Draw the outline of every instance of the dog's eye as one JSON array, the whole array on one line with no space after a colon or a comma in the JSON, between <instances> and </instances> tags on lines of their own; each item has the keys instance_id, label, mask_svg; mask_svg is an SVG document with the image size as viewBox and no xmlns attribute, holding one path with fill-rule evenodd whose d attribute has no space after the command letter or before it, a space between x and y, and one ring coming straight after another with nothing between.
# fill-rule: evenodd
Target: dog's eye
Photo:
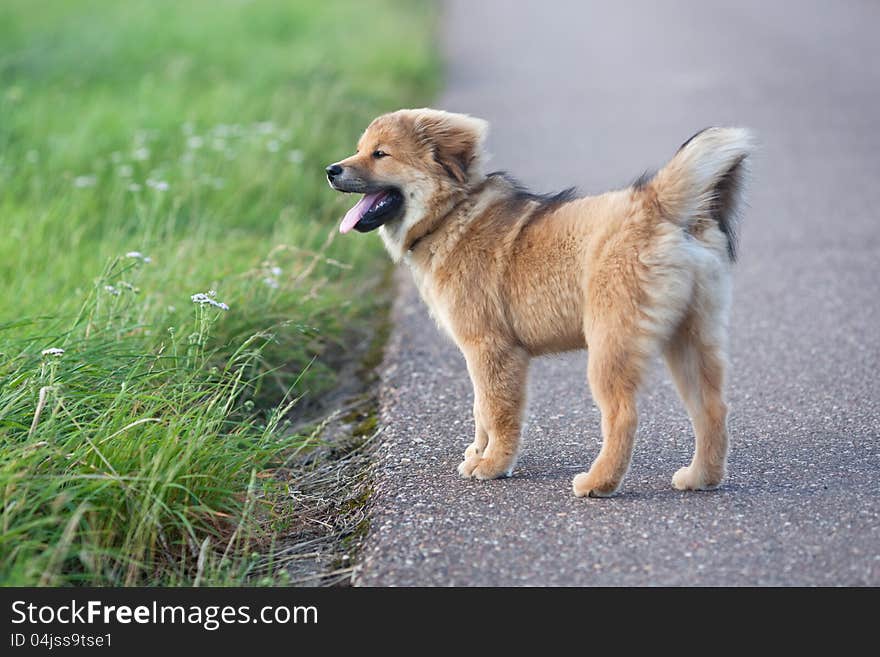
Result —
<instances>
[{"instance_id":1,"label":"dog's eye","mask_svg":"<svg viewBox=\"0 0 880 657\"><path fill-rule=\"evenodd\" d=\"M381 150L377 150L373 152L372 156L377 159L379 159L387 156L388 154L385 152Z\"/></svg>"}]
</instances>

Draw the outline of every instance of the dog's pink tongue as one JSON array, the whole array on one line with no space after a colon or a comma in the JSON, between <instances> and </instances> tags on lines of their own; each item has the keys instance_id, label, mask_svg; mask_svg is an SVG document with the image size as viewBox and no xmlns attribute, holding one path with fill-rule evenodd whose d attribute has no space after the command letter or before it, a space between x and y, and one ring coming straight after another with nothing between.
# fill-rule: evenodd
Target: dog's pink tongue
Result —
<instances>
[{"instance_id":1,"label":"dog's pink tongue","mask_svg":"<svg viewBox=\"0 0 880 657\"><path fill-rule=\"evenodd\" d=\"M347 233L355 226L383 192L376 192L378 193L365 194L345 215L340 225L340 233Z\"/></svg>"}]
</instances>

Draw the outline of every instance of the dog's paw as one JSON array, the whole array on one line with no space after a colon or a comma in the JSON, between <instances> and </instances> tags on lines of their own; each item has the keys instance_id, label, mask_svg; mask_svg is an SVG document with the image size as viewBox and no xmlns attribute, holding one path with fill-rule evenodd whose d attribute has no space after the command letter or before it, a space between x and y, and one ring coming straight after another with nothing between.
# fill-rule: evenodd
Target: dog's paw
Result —
<instances>
[{"instance_id":1,"label":"dog's paw","mask_svg":"<svg viewBox=\"0 0 880 657\"><path fill-rule=\"evenodd\" d=\"M675 473L672 479L672 483L673 487L679 490L712 490L718 488L723 478L723 474L713 474L709 473L704 470L695 468L691 465L680 469Z\"/></svg>"},{"instance_id":2,"label":"dog's paw","mask_svg":"<svg viewBox=\"0 0 880 657\"><path fill-rule=\"evenodd\" d=\"M499 478L506 478L512 475L513 464L501 464L495 463L488 459L482 458L472 473L472 477L479 480L489 480Z\"/></svg>"},{"instance_id":3,"label":"dog's paw","mask_svg":"<svg viewBox=\"0 0 880 657\"><path fill-rule=\"evenodd\" d=\"M465 478L473 478L479 480L486 480L509 477L511 476L514 464L512 459L492 459L475 455L465 459L458 467L458 471L461 476Z\"/></svg>"},{"instance_id":4,"label":"dog's paw","mask_svg":"<svg viewBox=\"0 0 880 657\"><path fill-rule=\"evenodd\" d=\"M578 473L574 478L572 482L573 493L577 497L608 497L614 495L620 483L601 479L591 472Z\"/></svg>"},{"instance_id":5,"label":"dog's paw","mask_svg":"<svg viewBox=\"0 0 880 657\"><path fill-rule=\"evenodd\" d=\"M465 460L460 463L458 467L458 473L464 478L469 478L472 476L473 472L479 463L481 457L478 455L470 455L469 457L466 451Z\"/></svg>"},{"instance_id":6,"label":"dog's paw","mask_svg":"<svg viewBox=\"0 0 880 657\"><path fill-rule=\"evenodd\" d=\"M465 450L464 457L465 461L473 458L477 458L481 457L483 450L482 448L478 447L475 442L469 445Z\"/></svg>"}]
</instances>

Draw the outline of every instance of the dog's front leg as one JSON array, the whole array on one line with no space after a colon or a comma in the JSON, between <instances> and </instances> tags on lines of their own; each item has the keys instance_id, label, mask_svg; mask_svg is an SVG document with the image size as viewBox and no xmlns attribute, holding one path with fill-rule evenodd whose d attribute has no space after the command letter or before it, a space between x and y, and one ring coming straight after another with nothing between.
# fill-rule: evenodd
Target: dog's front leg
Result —
<instances>
[{"instance_id":1,"label":"dog's front leg","mask_svg":"<svg viewBox=\"0 0 880 657\"><path fill-rule=\"evenodd\" d=\"M475 441L465 453L465 459L457 469L463 477L485 480L510 475L515 464L520 439L521 423L529 358L527 353L520 347L490 340L482 340L462 346L474 388L474 414L476 429Z\"/></svg>"},{"instance_id":2,"label":"dog's front leg","mask_svg":"<svg viewBox=\"0 0 880 657\"><path fill-rule=\"evenodd\" d=\"M465 451L464 456L465 461L471 460L475 460L474 465L478 462L487 446L488 442L488 434L484 426L480 416L480 408L479 403L475 399L473 412L475 425L475 437L473 442L469 445Z\"/></svg>"}]
</instances>

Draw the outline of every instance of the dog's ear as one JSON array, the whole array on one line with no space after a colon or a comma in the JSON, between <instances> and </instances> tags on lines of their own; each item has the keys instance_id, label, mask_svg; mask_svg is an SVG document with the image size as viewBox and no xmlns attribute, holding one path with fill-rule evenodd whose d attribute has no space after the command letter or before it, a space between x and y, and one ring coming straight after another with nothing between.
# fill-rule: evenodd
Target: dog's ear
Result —
<instances>
[{"instance_id":1,"label":"dog's ear","mask_svg":"<svg viewBox=\"0 0 880 657\"><path fill-rule=\"evenodd\" d=\"M488 133L489 124L484 120L463 114L458 114L435 110L422 110L416 116L414 127L417 139L430 148L434 159L452 179L463 185L481 173L481 168L484 143Z\"/></svg>"}]
</instances>

